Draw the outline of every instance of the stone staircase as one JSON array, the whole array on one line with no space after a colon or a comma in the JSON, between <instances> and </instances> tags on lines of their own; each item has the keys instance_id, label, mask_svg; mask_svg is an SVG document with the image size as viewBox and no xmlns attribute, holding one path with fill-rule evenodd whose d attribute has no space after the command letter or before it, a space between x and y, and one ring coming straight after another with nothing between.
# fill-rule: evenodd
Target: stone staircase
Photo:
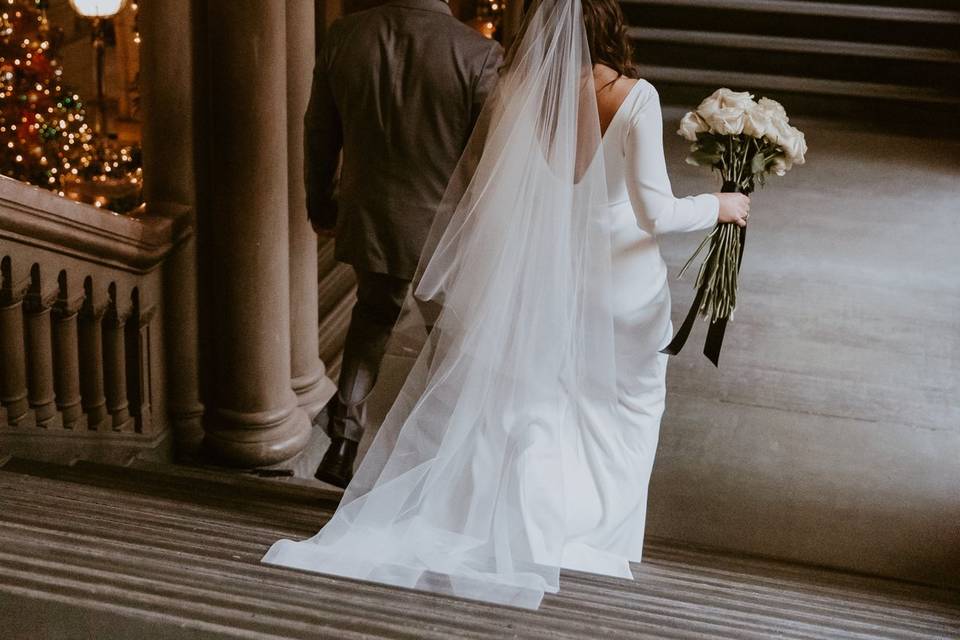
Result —
<instances>
[{"instance_id":1,"label":"stone staircase","mask_svg":"<svg viewBox=\"0 0 960 640\"><path fill-rule=\"evenodd\" d=\"M960 133L953 121L960 104L960 5L950 0L623 0L643 74L660 89L666 102L691 105L719 86L754 91L783 101L792 111L814 115L859 118L882 125L919 120L927 128L936 123Z\"/></svg>"},{"instance_id":2,"label":"stone staircase","mask_svg":"<svg viewBox=\"0 0 960 640\"><path fill-rule=\"evenodd\" d=\"M308 482L280 482L185 467L160 466L127 468L81 463L67 467L13 459L0 468L0 636L6 640L79 639L333 638L346 640L364 638L536 638L551 639L596 638L867 639L960 639L960 593L916 585L686 547L657 540L648 541L646 562L635 567L635 582L571 573L564 575L561 594L547 597L538 612L504 608L265 566L257 562L271 542L281 537L301 538L312 534L333 511L340 495Z\"/></svg>"}]
</instances>

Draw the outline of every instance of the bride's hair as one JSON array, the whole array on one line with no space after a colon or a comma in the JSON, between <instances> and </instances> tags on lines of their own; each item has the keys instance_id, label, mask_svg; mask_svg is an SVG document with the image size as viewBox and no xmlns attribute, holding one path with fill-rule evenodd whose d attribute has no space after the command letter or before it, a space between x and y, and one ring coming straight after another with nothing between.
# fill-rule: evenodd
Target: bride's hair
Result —
<instances>
[{"instance_id":1,"label":"bride's hair","mask_svg":"<svg viewBox=\"0 0 960 640\"><path fill-rule=\"evenodd\" d=\"M632 78L639 78L639 70L633 56L633 48L627 32L626 21L618 0L581 0L591 59L593 64L602 64L614 70L621 76ZM537 4L538 0L524 0L524 13L528 14ZM512 47L506 58L507 65L513 59ZM527 25L526 19L521 27L521 33ZM521 39L518 37L514 44Z\"/></svg>"},{"instance_id":2,"label":"bride's hair","mask_svg":"<svg viewBox=\"0 0 960 640\"><path fill-rule=\"evenodd\" d=\"M583 13L591 57L593 64L602 64L614 70L621 76L632 78L639 77L638 69L633 57L633 49L627 31L626 21L619 3L615 0L582 0Z\"/></svg>"}]
</instances>

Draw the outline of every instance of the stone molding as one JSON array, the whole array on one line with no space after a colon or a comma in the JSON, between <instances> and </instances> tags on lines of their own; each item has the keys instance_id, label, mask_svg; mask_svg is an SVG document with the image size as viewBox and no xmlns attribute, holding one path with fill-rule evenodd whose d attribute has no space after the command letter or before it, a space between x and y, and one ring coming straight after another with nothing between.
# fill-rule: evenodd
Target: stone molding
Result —
<instances>
[{"instance_id":1,"label":"stone molding","mask_svg":"<svg viewBox=\"0 0 960 640\"><path fill-rule=\"evenodd\" d=\"M0 238L70 256L86 261L139 274L146 273L156 268L179 243L192 234L190 208L175 204L154 204L142 216L123 216L85 204L72 201L45 190L0 175Z\"/></svg>"}]
</instances>

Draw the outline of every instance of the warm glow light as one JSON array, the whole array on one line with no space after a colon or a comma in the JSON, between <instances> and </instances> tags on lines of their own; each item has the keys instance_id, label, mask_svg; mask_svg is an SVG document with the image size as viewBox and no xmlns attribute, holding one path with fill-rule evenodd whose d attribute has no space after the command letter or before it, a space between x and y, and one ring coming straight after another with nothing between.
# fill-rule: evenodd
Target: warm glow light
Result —
<instances>
[{"instance_id":1,"label":"warm glow light","mask_svg":"<svg viewBox=\"0 0 960 640\"><path fill-rule=\"evenodd\" d=\"M120 12L125 6L127 0L69 0L72 7L76 12L82 16L90 18L108 18L113 16Z\"/></svg>"}]
</instances>

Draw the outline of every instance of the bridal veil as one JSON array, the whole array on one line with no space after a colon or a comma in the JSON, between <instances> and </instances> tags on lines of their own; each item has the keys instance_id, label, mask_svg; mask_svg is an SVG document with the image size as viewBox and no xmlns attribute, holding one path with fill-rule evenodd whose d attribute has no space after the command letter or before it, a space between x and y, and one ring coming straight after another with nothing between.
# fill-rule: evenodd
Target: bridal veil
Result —
<instances>
[{"instance_id":1,"label":"bridal veil","mask_svg":"<svg viewBox=\"0 0 960 640\"><path fill-rule=\"evenodd\" d=\"M545 592L557 592L570 530L570 480L564 475L564 447L594 435L582 432L581 414L612 414L617 398L611 293L611 222L591 61L579 0L541 0L530 14L480 120L439 210L419 267L416 297L407 310L432 326L432 332L332 520L314 537L303 542L278 541L263 558L268 563L528 608L537 608ZM431 300L440 313L419 313Z\"/></svg>"}]
</instances>

